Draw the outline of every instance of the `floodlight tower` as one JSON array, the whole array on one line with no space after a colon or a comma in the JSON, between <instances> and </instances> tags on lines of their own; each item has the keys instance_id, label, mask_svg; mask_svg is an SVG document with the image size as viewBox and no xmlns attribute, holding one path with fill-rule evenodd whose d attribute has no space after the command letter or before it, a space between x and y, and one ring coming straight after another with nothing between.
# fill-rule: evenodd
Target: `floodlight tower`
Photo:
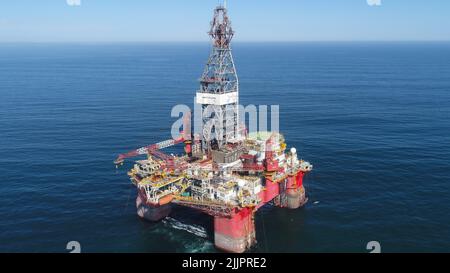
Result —
<instances>
[{"instance_id":1,"label":"floodlight tower","mask_svg":"<svg viewBox=\"0 0 450 273\"><path fill-rule=\"evenodd\" d=\"M226 143L239 138L238 118L239 92L239 83L233 59L231 45L231 41L234 35L229 18L227 14L226 1L215 8L214 15L209 34L212 39L212 50L204 71L200 80L200 89L197 93L196 102L202 106L202 143L203 151L207 153L212 150L221 149Z\"/></svg>"}]
</instances>

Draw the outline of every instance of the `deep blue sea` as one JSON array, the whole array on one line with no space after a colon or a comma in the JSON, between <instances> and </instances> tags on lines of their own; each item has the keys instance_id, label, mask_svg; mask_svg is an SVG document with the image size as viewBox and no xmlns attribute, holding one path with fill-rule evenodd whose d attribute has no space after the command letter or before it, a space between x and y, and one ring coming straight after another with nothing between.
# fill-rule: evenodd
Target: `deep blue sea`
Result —
<instances>
[{"instance_id":1,"label":"deep blue sea","mask_svg":"<svg viewBox=\"0 0 450 273\"><path fill-rule=\"evenodd\" d=\"M280 104L281 127L289 146L295 146L302 157L314 164L315 169L305 180L310 202L302 209L294 211L266 206L257 215L257 246L253 252L365 252L368 241L380 241L382 252L450 252L450 43L237 43L234 47L234 56L241 83L241 104ZM0 52L0 252L67 252L66 243L79 240L83 252L214 252L211 217L185 209L175 210L171 218L155 224L138 219L135 209L135 191L125 174L132 162L117 170L112 162L119 153L170 138L170 128L175 119L169 116L175 104L192 104L200 76L209 53L209 45L200 43L172 44L1 44Z\"/></svg>"}]
</instances>

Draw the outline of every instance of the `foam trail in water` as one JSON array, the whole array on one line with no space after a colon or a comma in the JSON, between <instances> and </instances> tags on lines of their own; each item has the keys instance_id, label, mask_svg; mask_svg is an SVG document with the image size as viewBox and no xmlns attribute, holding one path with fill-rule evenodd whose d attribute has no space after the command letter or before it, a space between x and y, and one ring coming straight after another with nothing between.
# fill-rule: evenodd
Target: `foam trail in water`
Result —
<instances>
[{"instance_id":1,"label":"foam trail in water","mask_svg":"<svg viewBox=\"0 0 450 273\"><path fill-rule=\"evenodd\" d=\"M185 224L173 218L168 217L162 221L166 226L169 226L175 229L182 230L186 231L199 237L206 238L207 238L207 233L205 228L195 225L191 225Z\"/></svg>"}]
</instances>

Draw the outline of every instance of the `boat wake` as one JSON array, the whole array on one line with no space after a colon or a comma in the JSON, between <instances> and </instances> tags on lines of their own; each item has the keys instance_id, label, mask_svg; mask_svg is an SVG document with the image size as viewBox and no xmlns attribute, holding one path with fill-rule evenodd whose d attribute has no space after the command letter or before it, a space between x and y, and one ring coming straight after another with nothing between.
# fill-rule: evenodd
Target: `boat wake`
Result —
<instances>
[{"instance_id":1,"label":"boat wake","mask_svg":"<svg viewBox=\"0 0 450 273\"><path fill-rule=\"evenodd\" d=\"M164 225L165 225L178 230L183 230L187 232L195 235L202 238L207 238L208 236L205 228L195 225L191 225L185 224L173 218L167 217L162 221Z\"/></svg>"}]
</instances>

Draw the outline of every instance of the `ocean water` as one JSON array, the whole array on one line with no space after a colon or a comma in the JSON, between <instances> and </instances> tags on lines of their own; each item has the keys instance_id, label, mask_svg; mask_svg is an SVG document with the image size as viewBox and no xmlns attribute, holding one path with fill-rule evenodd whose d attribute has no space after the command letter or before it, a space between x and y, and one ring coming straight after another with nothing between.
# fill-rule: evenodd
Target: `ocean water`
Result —
<instances>
[{"instance_id":1,"label":"ocean water","mask_svg":"<svg viewBox=\"0 0 450 273\"><path fill-rule=\"evenodd\" d=\"M303 158L313 163L316 169L304 179L310 201L303 209L293 211L266 206L259 212L256 220L258 245L251 251L258 252L365 252L368 241L379 241L383 252L449 252L450 243L450 43L306 43L240 44L234 45L234 55L241 83L241 100L243 104L280 104L281 128L290 146L295 146ZM171 125L175 120L169 116L175 104L191 104L209 51L208 44L1 44L0 52L0 252L68 252L65 245L70 241L79 241L83 252L214 252L211 218L188 209L179 209L161 223L149 223L139 220L135 211L135 192L126 175L130 162L116 171L113 161L117 154L169 138Z\"/></svg>"}]
</instances>

